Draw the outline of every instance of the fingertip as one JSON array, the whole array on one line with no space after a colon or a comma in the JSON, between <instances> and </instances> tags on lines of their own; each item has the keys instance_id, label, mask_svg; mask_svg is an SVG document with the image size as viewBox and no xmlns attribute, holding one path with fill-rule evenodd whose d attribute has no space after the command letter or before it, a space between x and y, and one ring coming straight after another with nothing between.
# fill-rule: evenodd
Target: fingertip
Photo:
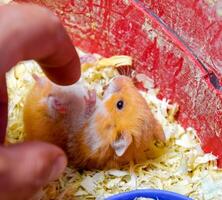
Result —
<instances>
[{"instance_id":1,"label":"fingertip","mask_svg":"<svg viewBox=\"0 0 222 200\"><path fill-rule=\"evenodd\" d=\"M1 102L0 100L0 108L1 112L0 117L0 144L3 144L5 142L5 138L7 127L7 123L8 119L7 121L8 111L8 103L6 102Z\"/></svg>"},{"instance_id":2,"label":"fingertip","mask_svg":"<svg viewBox=\"0 0 222 200\"><path fill-rule=\"evenodd\" d=\"M49 181L53 181L60 177L61 176L65 169L67 164L67 158L64 156L59 156L54 162L54 164L50 173L49 180Z\"/></svg>"},{"instance_id":3,"label":"fingertip","mask_svg":"<svg viewBox=\"0 0 222 200\"><path fill-rule=\"evenodd\" d=\"M65 168L67 164L67 159L65 153L59 148L57 146L41 142L28 142L14 145L10 145L7 147L0 147L0 172L1 176L0 185L0 193L1 199L16 199L20 200L29 199L44 186L51 181L57 179L61 175Z\"/></svg>"},{"instance_id":4,"label":"fingertip","mask_svg":"<svg viewBox=\"0 0 222 200\"><path fill-rule=\"evenodd\" d=\"M80 60L78 56L78 55L74 56L73 57L73 58L64 68L65 73L64 74L65 76L64 83L61 84L63 85L68 85L76 83L80 78L81 76L81 69Z\"/></svg>"},{"instance_id":5,"label":"fingertip","mask_svg":"<svg viewBox=\"0 0 222 200\"><path fill-rule=\"evenodd\" d=\"M59 85L68 86L66 85L71 85L75 83L80 79L81 75L81 71L80 62L78 58L74 58L67 64L63 66L55 67L48 67L47 65L39 63L47 77L53 82Z\"/></svg>"},{"instance_id":6,"label":"fingertip","mask_svg":"<svg viewBox=\"0 0 222 200\"><path fill-rule=\"evenodd\" d=\"M35 142L28 142L15 145L12 145L9 149L11 156L11 163L12 169L16 162L17 166L17 171L19 176L15 177L19 183L20 182L23 181L23 184L32 186L34 188L38 188L45 185L50 181L57 179L62 173L64 171L67 164L67 158L63 150L56 146L48 143L33 141ZM21 161L17 164L19 159Z\"/></svg>"}]
</instances>

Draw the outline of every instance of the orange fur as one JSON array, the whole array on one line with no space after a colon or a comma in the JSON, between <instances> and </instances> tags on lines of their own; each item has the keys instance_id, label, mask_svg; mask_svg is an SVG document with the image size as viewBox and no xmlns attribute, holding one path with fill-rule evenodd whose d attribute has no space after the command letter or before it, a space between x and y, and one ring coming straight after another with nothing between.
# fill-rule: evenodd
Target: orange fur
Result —
<instances>
[{"instance_id":1,"label":"orange fur","mask_svg":"<svg viewBox=\"0 0 222 200\"><path fill-rule=\"evenodd\" d=\"M64 123L62 116L60 116L55 120L51 118L48 116L47 105L44 101L44 97L47 97L50 93L52 86L48 81L43 87L37 83L34 86L30 92L27 96L24 106L23 115L24 126L25 136L24 140L39 140L52 143L57 145L65 149L67 141L67 137L65 131L63 123Z\"/></svg>"},{"instance_id":2,"label":"orange fur","mask_svg":"<svg viewBox=\"0 0 222 200\"><path fill-rule=\"evenodd\" d=\"M119 167L123 165L128 164L131 162L137 163L146 159L156 157L163 152L154 145L155 140L165 141L165 136L162 128L159 123L154 117L151 112L146 101L141 95L130 79L122 76L110 82L115 85L115 91L108 99L104 99L102 104L107 112L101 112L97 110L89 121L87 126L83 130L80 141L75 144L73 143L69 150L74 165L78 167L87 168L108 168ZM126 141L130 143L126 149L124 154L121 156L116 155L115 151L112 146L112 143L120 137L120 135L124 135ZM120 112L116 107L116 102L119 100L124 100L125 106ZM99 138L100 143L96 149L89 148L95 144L91 144L93 138ZM96 126L94 130L88 128L93 125ZM86 139L90 134L92 135L90 139ZM74 156L77 151L78 156ZM77 138L72 141L78 141Z\"/></svg>"},{"instance_id":3,"label":"orange fur","mask_svg":"<svg viewBox=\"0 0 222 200\"><path fill-rule=\"evenodd\" d=\"M53 87L49 82L42 87L37 82L27 97L24 109L24 119L26 138L28 140L38 139L53 143L60 146L67 152L71 164L77 168L99 168L103 169L123 166L132 162L137 163L148 158L156 157L159 153L159 149L155 147L154 143L156 140L165 141L163 130L159 123L154 117L151 112L146 101L141 95L130 79L124 76L120 76L112 80L105 92L102 102L97 97L97 103L95 111L89 118L85 119L80 129L76 130L67 127L64 115L59 115L53 120L48 116L47 105L41 100L49 95ZM124 102L123 109L119 110L116 103L121 100ZM75 103L71 109L75 109ZM74 125L79 126L77 121ZM67 122L72 123L73 119Z\"/></svg>"}]
</instances>

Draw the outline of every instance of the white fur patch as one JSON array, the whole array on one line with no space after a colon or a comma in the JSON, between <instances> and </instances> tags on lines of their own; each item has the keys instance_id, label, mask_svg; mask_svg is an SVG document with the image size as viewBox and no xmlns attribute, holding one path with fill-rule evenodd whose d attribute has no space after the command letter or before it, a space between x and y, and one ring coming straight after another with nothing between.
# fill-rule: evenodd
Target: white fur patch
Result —
<instances>
[{"instance_id":1,"label":"white fur patch","mask_svg":"<svg viewBox=\"0 0 222 200\"><path fill-rule=\"evenodd\" d=\"M97 125L95 119L98 114L101 115L103 115L105 117L108 113L106 109L102 103L101 101L97 101L97 109L89 122L89 126L85 130L87 134L86 137L86 141L89 146L90 147L92 151L96 151L101 145L102 141L101 140L100 134L98 132L96 127Z\"/></svg>"},{"instance_id":2,"label":"white fur patch","mask_svg":"<svg viewBox=\"0 0 222 200\"><path fill-rule=\"evenodd\" d=\"M104 102L99 99L97 99L96 106L96 111L94 115L101 114L99 115L107 116L108 114L108 112L103 103Z\"/></svg>"},{"instance_id":3,"label":"white fur patch","mask_svg":"<svg viewBox=\"0 0 222 200\"><path fill-rule=\"evenodd\" d=\"M117 86L114 81L111 81L107 89L105 90L104 94L103 98L104 96L104 100L106 100L110 98L113 94L113 93L117 91L118 87L117 89Z\"/></svg>"},{"instance_id":4,"label":"white fur patch","mask_svg":"<svg viewBox=\"0 0 222 200\"><path fill-rule=\"evenodd\" d=\"M100 136L97 131L96 127L96 123L95 122L91 122L89 126L85 129L87 130L85 130L87 134L86 135L86 142L89 146L91 150L92 151L94 152L95 151L99 148L101 144L101 140Z\"/></svg>"},{"instance_id":5,"label":"white fur patch","mask_svg":"<svg viewBox=\"0 0 222 200\"><path fill-rule=\"evenodd\" d=\"M48 109L48 114L51 118L55 119L57 115L57 113L54 107L53 102L54 101L53 98L55 97L50 96L48 97L46 97L41 100L42 103L47 105Z\"/></svg>"}]
</instances>

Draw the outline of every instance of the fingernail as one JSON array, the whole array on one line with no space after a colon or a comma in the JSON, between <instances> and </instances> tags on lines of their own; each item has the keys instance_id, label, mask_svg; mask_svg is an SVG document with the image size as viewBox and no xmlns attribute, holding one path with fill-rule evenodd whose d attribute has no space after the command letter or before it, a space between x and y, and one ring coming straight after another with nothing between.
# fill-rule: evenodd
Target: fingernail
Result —
<instances>
[{"instance_id":1,"label":"fingernail","mask_svg":"<svg viewBox=\"0 0 222 200\"><path fill-rule=\"evenodd\" d=\"M65 156L59 156L54 162L49 178L49 181L52 181L58 178L63 172L64 171L67 164L67 160Z\"/></svg>"}]
</instances>

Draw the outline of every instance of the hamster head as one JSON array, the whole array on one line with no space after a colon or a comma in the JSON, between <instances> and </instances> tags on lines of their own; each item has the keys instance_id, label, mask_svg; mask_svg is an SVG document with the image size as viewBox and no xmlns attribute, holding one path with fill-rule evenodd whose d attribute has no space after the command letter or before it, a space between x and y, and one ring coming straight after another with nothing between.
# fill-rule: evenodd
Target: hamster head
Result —
<instances>
[{"instance_id":1,"label":"hamster head","mask_svg":"<svg viewBox=\"0 0 222 200\"><path fill-rule=\"evenodd\" d=\"M146 101L142 96L134 85L131 79L125 76L119 76L112 79L104 93L103 107L104 105L103 111L98 114L96 118L97 124L97 131L100 135L102 141L107 145L111 146L116 154L116 155L120 157L126 152L130 145L134 145L138 148L143 147L148 140L152 140L155 138L164 141L164 137L163 132L160 126L153 116L150 110Z\"/></svg>"}]
</instances>

